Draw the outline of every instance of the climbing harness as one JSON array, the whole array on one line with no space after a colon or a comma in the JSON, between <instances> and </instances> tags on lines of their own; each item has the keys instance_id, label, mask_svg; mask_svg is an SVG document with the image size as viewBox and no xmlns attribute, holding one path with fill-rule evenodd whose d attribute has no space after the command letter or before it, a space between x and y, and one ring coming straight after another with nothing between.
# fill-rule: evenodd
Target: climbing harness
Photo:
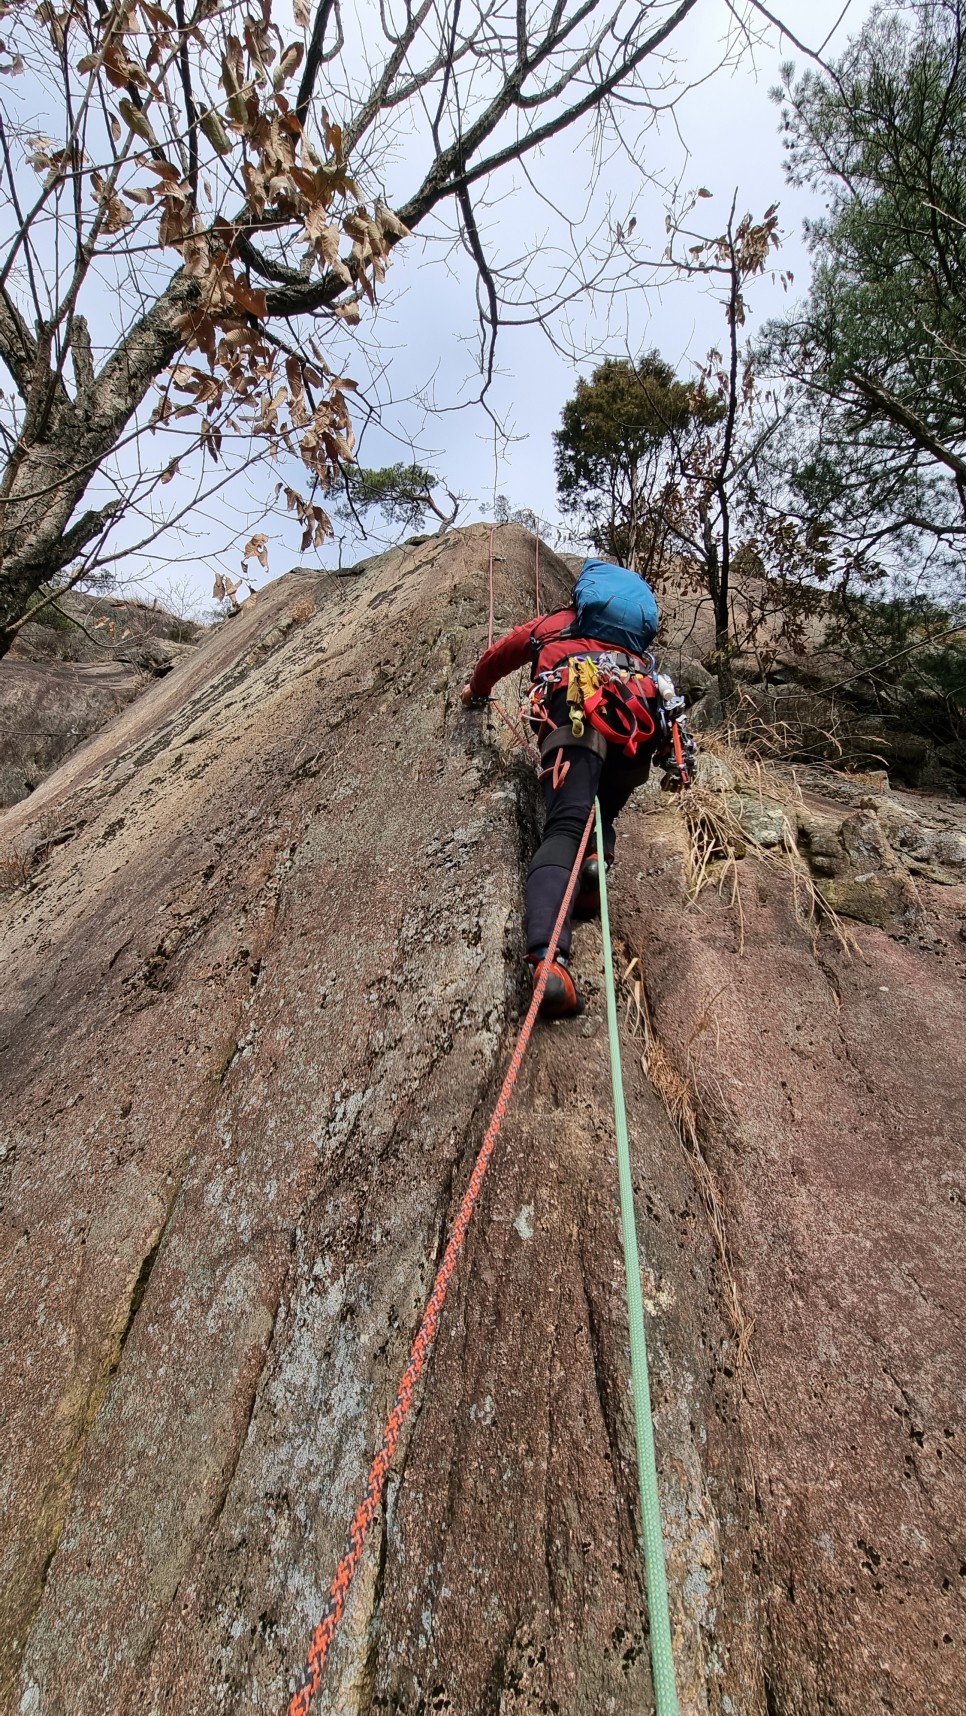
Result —
<instances>
[{"instance_id":1,"label":"climbing harness","mask_svg":"<svg viewBox=\"0 0 966 1716\"><path fill-rule=\"evenodd\" d=\"M600 903L607 1014L618 1165L619 1192L627 1294L632 1388L652 1667L657 1716L678 1716L665 1562L657 1478L635 1210L620 1049L605 864L599 864ZM597 852L605 851L599 801L595 802Z\"/></svg>"},{"instance_id":2,"label":"climbing harness","mask_svg":"<svg viewBox=\"0 0 966 1716\"><path fill-rule=\"evenodd\" d=\"M571 655L557 666L536 675L520 715L539 733L555 727L547 705L553 694L565 687L572 738L583 740L587 723L630 759L655 738L662 715L652 661L649 657L650 669L619 652L596 652Z\"/></svg>"},{"instance_id":3,"label":"climbing harness","mask_svg":"<svg viewBox=\"0 0 966 1716\"><path fill-rule=\"evenodd\" d=\"M304 1684L289 1703L288 1716L308 1716L322 1677L327 1655L345 1608L349 1589L361 1559L369 1529L380 1507L389 1468L414 1397L415 1388L428 1360L449 1286L465 1242L467 1230L477 1204L493 1149L537 1018L558 943L577 884L594 821L593 810L587 820L566 892L555 922L542 969L533 990L531 1002L453 1227L385 1429L380 1447L370 1469L365 1494L351 1524L347 1548L337 1568L321 1620L313 1636L307 1658Z\"/></svg>"},{"instance_id":4,"label":"climbing harness","mask_svg":"<svg viewBox=\"0 0 966 1716\"><path fill-rule=\"evenodd\" d=\"M583 731L583 717L629 758L633 758L640 746L654 738L657 727L649 703L653 704L657 692L653 678L619 665L616 656L612 665L606 657L593 657L571 658L567 692L570 720L575 733Z\"/></svg>"}]
</instances>

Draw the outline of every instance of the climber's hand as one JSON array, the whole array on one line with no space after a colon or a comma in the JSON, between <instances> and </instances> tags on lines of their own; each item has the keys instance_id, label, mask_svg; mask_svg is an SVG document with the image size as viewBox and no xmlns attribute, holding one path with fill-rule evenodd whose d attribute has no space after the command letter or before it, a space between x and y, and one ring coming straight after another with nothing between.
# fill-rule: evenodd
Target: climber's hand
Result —
<instances>
[{"instance_id":1,"label":"climber's hand","mask_svg":"<svg viewBox=\"0 0 966 1716\"><path fill-rule=\"evenodd\" d=\"M468 683L463 688L460 694L460 699L462 706L466 709L480 709L485 707L488 700L487 698L478 696L472 693Z\"/></svg>"}]
</instances>

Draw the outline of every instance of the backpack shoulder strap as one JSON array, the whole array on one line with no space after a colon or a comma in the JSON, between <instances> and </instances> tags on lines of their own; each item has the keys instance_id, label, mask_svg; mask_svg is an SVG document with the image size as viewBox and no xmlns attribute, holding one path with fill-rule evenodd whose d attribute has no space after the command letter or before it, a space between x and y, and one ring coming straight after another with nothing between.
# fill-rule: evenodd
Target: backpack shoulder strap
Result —
<instances>
[{"instance_id":1,"label":"backpack shoulder strap","mask_svg":"<svg viewBox=\"0 0 966 1716\"><path fill-rule=\"evenodd\" d=\"M530 636L531 661L531 679L536 677L539 656L543 648L548 644L579 636L579 632L575 628L575 622L571 622L568 626L539 634L536 626ZM555 615L543 616L538 625L544 624L547 619L552 619Z\"/></svg>"}]
</instances>

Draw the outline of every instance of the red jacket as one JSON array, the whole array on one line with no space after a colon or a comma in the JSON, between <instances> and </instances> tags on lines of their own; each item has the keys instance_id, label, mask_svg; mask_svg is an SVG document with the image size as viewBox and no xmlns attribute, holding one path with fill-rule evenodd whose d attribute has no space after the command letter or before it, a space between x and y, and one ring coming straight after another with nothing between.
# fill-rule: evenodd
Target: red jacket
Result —
<instances>
[{"instance_id":1,"label":"red jacket","mask_svg":"<svg viewBox=\"0 0 966 1716\"><path fill-rule=\"evenodd\" d=\"M618 648L626 655L626 650L608 641L577 637L559 638L557 634L576 623L576 611L570 608L522 623L488 648L477 663L469 682L470 693L475 697L487 697L498 681L513 671L532 662L532 639L549 639L538 649L537 672L549 671L571 655L604 652ZM650 662L642 662L642 669L650 673Z\"/></svg>"}]
</instances>

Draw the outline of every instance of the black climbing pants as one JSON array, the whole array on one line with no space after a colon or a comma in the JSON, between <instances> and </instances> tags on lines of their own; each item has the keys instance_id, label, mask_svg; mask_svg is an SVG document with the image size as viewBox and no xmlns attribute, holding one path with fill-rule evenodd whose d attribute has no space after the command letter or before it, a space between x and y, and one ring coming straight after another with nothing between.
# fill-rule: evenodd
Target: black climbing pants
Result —
<instances>
[{"instance_id":1,"label":"black climbing pants","mask_svg":"<svg viewBox=\"0 0 966 1716\"><path fill-rule=\"evenodd\" d=\"M555 788L548 772L543 782L546 807L544 836L531 861L526 884L526 926L528 955L541 955L547 948L594 799L599 796L606 856L613 857L616 838L614 823L634 789L648 779L652 748L640 749L633 759L627 759L619 748L608 744L606 758L584 745L566 745L546 756L550 767L559 753L569 766L560 785ZM569 919L562 928L557 951L565 956L570 948L571 930ZM565 718L566 698L558 715L558 695L550 704L550 715L556 719ZM592 831L588 852L596 851L596 833Z\"/></svg>"}]
</instances>

